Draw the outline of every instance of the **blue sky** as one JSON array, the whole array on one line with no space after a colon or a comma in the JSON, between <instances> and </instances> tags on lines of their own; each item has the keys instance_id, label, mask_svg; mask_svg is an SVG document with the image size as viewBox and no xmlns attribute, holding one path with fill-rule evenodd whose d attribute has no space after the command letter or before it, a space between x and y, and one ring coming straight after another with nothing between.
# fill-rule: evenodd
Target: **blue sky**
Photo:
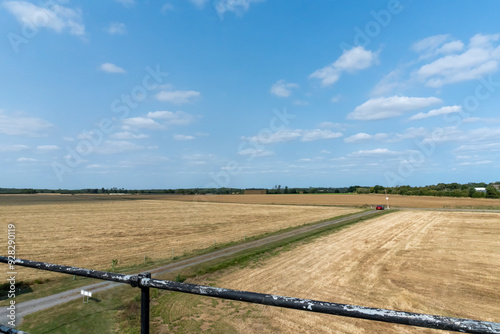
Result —
<instances>
[{"instance_id":1,"label":"blue sky","mask_svg":"<svg viewBox=\"0 0 500 334\"><path fill-rule=\"evenodd\" d=\"M444 182L499 181L498 170L500 159L500 46L499 1L440 1L359 1L355 2L323 0L180 0L160 1L114 0L85 2L54 0L46 1L0 1L0 145L1 187L68 188L116 187L137 188L220 187L272 187L278 184L291 187L369 185L423 185Z\"/></svg>"}]
</instances>

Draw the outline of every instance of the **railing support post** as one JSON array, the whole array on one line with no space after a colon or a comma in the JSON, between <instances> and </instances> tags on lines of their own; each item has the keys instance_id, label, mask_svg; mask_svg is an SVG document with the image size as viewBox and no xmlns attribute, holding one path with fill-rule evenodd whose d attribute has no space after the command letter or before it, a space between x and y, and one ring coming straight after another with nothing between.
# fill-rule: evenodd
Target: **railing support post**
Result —
<instances>
[{"instance_id":1,"label":"railing support post","mask_svg":"<svg viewBox=\"0 0 500 334\"><path fill-rule=\"evenodd\" d=\"M150 334L150 289L148 286L144 286L139 282L139 286L141 289L141 334ZM151 278L151 273L144 273L138 275L140 280L143 278Z\"/></svg>"}]
</instances>

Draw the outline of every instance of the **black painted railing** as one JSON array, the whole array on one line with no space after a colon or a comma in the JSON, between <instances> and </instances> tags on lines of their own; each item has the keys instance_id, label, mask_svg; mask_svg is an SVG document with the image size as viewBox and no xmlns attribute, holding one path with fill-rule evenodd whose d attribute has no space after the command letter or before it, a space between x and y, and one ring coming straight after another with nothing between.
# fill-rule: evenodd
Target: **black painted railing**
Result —
<instances>
[{"instance_id":1,"label":"black painted railing","mask_svg":"<svg viewBox=\"0 0 500 334\"><path fill-rule=\"evenodd\" d=\"M21 266L50 271L129 284L133 287L139 287L141 291L141 334L149 333L149 288L156 288L160 289L246 302L327 314L357 318L397 324L468 333L488 334L493 333L500 334L500 323L448 317L375 308L319 301L228 289L162 280L152 279L150 273L135 275L127 275L66 266L20 259L15 259L14 264ZM0 262L9 263L8 258L0 255Z\"/></svg>"}]
</instances>

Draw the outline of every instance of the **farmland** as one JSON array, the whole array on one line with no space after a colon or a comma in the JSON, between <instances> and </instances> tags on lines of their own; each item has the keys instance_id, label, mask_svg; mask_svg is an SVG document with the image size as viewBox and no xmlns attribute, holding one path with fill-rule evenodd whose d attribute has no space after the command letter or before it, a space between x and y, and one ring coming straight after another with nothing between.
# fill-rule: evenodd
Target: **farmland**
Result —
<instances>
[{"instance_id":1,"label":"farmland","mask_svg":"<svg viewBox=\"0 0 500 334\"><path fill-rule=\"evenodd\" d=\"M386 205L386 200L385 195L380 194L293 194L280 194L276 195L207 195L203 196L189 195L172 195L164 196L163 199L177 200L221 202L232 203L276 204L311 205L327 205L350 206L365 206ZM449 197L413 196L389 195L390 208L473 208L500 209L500 199L455 198Z\"/></svg>"},{"instance_id":2,"label":"farmland","mask_svg":"<svg viewBox=\"0 0 500 334\"><path fill-rule=\"evenodd\" d=\"M291 250L255 263L244 268L236 268L192 280L192 282L252 291L367 306L493 321L500 321L500 290L500 240L500 213L402 211L348 227L337 233L322 237L313 242L300 245ZM433 333L438 331L345 318L227 301L220 301L202 297L165 293L154 302L159 308L154 312L167 322L156 329L161 332L182 332L185 328L223 330L219 332L262 333L287 332L344 333Z\"/></svg>"},{"instance_id":3,"label":"farmland","mask_svg":"<svg viewBox=\"0 0 500 334\"><path fill-rule=\"evenodd\" d=\"M240 240L254 236L359 211L353 208L296 206L278 206L245 204L186 202L145 199L137 201L109 199L113 196L101 196L96 198L81 196L34 195L24 197L4 196L0 210L2 226L12 222L16 227L17 257L40 261L97 269L109 269L113 259L118 259L118 265L128 265L141 263L145 257L153 259L163 259L172 257L172 249L176 256L216 245ZM28 269L21 269L18 279L26 281L57 275L56 274ZM26 201L31 205L22 205Z\"/></svg>"}]
</instances>

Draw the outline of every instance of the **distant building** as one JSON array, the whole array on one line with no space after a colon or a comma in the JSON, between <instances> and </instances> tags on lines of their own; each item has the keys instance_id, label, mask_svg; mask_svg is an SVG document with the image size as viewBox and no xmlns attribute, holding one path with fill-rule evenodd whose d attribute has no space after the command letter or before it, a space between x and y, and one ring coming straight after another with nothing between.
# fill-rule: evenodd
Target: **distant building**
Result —
<instances>
[{"instance_id":1,"label":"distant building","mask_svg":"<svg viewBox=\"0 0 500 334\"><path fill-rule=\"evenodd\" d=\"M474 189L478 192L486 193L486 188L482 187L477 187Z\"/></svg>"},{"instance_id":2,"label":"distant building","mask_svg":"<svg viewBox=\"0 0 500 334\"><path fill-rule=\"evenodd\" d=\"M491 185L497 189L495 190L500 190L500 184L493 184L495 185Z\"/></svg>"},{"instance_id":3,"label":"distant building","mask_svg":"<svg viewBox=\"0 0 500 334\"><path fill-rule=\"evenodd\" d=\"M244 189L244 194L266 194L266 189L246 189L245 191Z\"/></svg>"}]
</instances>

